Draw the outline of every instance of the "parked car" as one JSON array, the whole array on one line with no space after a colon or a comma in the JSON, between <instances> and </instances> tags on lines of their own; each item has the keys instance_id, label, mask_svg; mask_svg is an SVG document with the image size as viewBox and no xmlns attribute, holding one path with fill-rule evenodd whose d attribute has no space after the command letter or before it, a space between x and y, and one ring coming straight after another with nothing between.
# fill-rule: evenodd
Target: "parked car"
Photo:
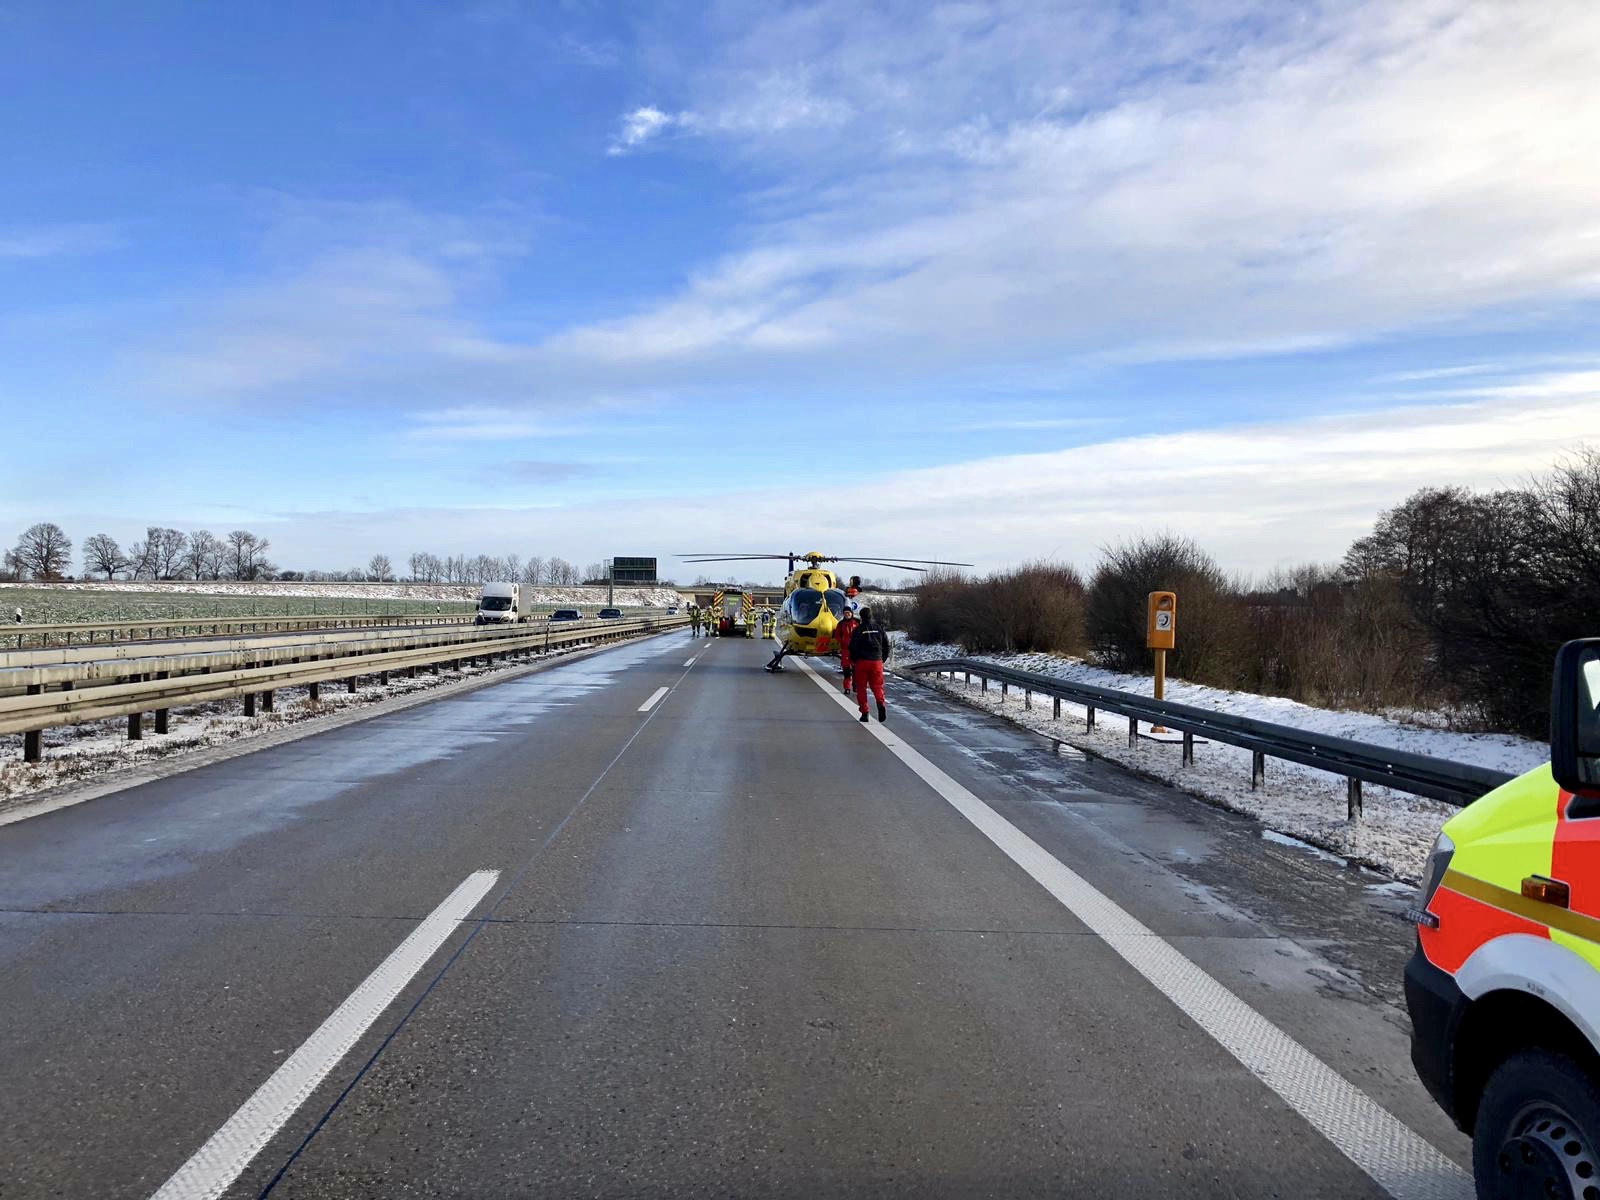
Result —
<instances>
[{"instance_id":1,"label":"parked car","mask_svg":"<svg viewBox=\"0 0 1600 1200\"><path fill-rule=\"evenodd\" d=\"M621 619L624 614L620 608L612 607L607 607L599 610L598 615L598 619Z\"/></svg>"},{"instance_id":2,"label":"parked car","mask_svg":"<svg viewBox=\"0 0 1600 1200\"><path fill-rule=\"evenodd\" d=\"M551 613L548 619L552 622L566 622L583 620L583 615L579 609L557 609Z\"/></svg>"}]
</instances>

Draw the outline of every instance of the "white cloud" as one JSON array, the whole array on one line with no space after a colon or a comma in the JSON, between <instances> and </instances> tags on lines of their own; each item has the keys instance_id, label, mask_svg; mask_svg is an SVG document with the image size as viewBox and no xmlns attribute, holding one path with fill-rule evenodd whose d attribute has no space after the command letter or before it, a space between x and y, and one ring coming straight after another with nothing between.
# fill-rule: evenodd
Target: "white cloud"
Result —
<instances>
[{"instance_id":1,"label":"white cloud","mask_svg":"<svg viewBox=\"0 0 1600 1200\"><path fill-rule=\"evenodd\" d=\"M774 487L753 491L534 509L440 509L338 514L339 520L288 516L269 532L285 558L325 565L358 560L380 547L393 556L420 545L513 548L578 558L633 551L662 555L685 549L685 529L702 545L750 544L750 513L780 514L767 524L772 546L785 545L803 524L803 543L826 550L974 560L984 569L1047 555L1091 566L1099 546L1122 537L1168 529L1193 536L1230 570L1261 572L1285 562L1336 560L1381 510L1423 486L1454 484L1484 488L1515 485L1585 441L1600 444L1600 373L1548 378L1463 403L1116 439L1055 452L1000 456L940 467L866 475L833 503L818 506L814 488L780 481L800 471L800 463L779 459Z\"/></svg>"},{"instance_id":2,"label":"white cloud","mask_svg":"<svg viewBox=\"0 0 1600 1200\"><path fill-rule=\"evenodd\" d=\"M685 84L693 99L679 116L648 110L776 170L784 181L761 197L775 215L756 224L748 249L701 267L681 291L629 317L596 323L557 338L558 349L610 362L688 361L712 373L739 359L773 360L804 351L813 364L968 362L1068 354L1161 359L1320 347L1528 303L1546 305L1600 295L1600 5L1581 0L1460 6L1437 0L1378 0L1283 16L1293 6L1215 5L1185 24L1173 9L1125 22L1107 6L925 10L890 32L876 12L824 3L758 22Z\"/></svg>"},{"instance_id":3,"label":"white cloud","mask_svg":"<svg viewBox=\"0 0 1600 1200\"><path fill-rule=\"evenodd\" d=\"M619 131L607 151L611 156L624 154L655 137L679 119L652 106L642 106L624 114Z\"/></svg>"}]
</instances>

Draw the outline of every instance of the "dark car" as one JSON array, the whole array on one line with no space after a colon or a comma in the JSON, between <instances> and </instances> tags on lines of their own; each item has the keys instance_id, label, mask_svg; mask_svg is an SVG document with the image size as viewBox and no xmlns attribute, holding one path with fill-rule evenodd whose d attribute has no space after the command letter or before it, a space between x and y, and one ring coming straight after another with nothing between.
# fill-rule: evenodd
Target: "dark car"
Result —
<instances>
[{"instance_id":1,"label":"dark car","mask_svg":"<svg viewBox=\"0 0 1600 1200\"><path fill-rule=\"evenodd\" d=\"M578 621L583 619L581 611L576 609L557 609L551 613L548 619L552 622Z\"/></svg>"},{"instance_id":2,"label":"dark car","mask_svg":"<svg viewBox=\"0 0 1600 1200\"><path fill-rule=\"evenodd\" d=\"M598 615L598 619L621 619L624 614L620 608L612 607L607 607L599 610Z\"/></svg>"}]
</instances>

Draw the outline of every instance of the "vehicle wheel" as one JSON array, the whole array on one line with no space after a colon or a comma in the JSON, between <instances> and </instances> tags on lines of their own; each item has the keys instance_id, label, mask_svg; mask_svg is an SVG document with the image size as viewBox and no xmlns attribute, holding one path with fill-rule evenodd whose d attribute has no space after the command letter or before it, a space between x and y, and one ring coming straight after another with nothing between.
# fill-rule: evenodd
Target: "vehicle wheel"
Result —
<instances>
[{"instance_id":1,"label":"vehicle wheel","mask_svg":"<svg viewBox=\"0 0 1600 1200\"><path fill-rule=\"evenodd\" d=\"M1512 1055L1491 1074L1480 1100L1474 1131L1473 1152L1475 1182L1479 1200L1600 1200L1600 1083L1570 1056L1543 1049L1528 1049Z\"/></svg>"}]
</instances>

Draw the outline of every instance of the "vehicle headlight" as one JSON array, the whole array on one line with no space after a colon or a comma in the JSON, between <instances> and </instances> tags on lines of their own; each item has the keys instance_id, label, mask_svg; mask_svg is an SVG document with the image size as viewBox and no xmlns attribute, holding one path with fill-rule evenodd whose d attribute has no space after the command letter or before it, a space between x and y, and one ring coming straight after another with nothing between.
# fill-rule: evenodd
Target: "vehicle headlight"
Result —
<instances>
[{"instance_id":1,"label":"vehicle headlight","mask_svg":"<svg viewBox=\"0 0 1600 1200\"><path fill-rule=\"evenodd\" d=\"M1454 842L1442 831L1437 838L1429 857L1427 870L1422 884L1417 894L1414 906L1406 915L1416 923L1431 928L1438 928L1438 917L1427 911L1452 860L1455 849Z\"/></svg>"}]
</instances>

